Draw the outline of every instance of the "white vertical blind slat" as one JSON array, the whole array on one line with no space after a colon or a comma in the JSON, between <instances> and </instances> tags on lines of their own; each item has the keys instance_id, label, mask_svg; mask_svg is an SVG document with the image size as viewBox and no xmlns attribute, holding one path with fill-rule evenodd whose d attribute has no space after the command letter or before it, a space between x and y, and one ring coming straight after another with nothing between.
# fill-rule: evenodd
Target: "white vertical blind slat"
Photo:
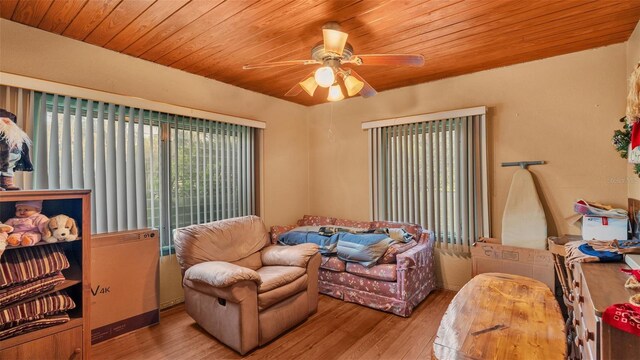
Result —
<instances>
[{"instance_id":1,"label":"white vertical blind slat","mask_svg":"<svg viewBox=\"0 0 640 360\"><path fill-rule=\"evenodd\" d=\"M216 209L216 220L220 220L222 217L222 208L221 200L222 202L221 191L221 177L220 173L221 151L221 137L220 133L221 129L221 126L216 126L215 131L215 167L212 171L214 172L215 182Z\"/></svg>"},{"instance_id":2,"label":"white vertical blind slat","mask_svg":"<svg viewBox=\"0 0 640 360\"><path fill-rule=\"evenodd\" d=\"M209 183L208 190L209 188L210 210L209 208L210 216L210 221L215 221L215 204L214 181L214 160L213 156L214 140L214 130L215 124L212 122L208 122L208 134L209 132L208 147L209 152L208 155L208 177Z\"/></svg>"},{"instance_id":3,"label":"white vertical blind slat","mask_svg":"<svg viewBox=\"0 0 640 360\"><path fill-rule=\"evenodd\" d=\"M469 239L468 225L469 219L467 208L468 190L466 184L466 179L468 178L467 159L468 159L467 146L468 137L467 136L468 117L463 117L460 128L460 167L459 165L461 179L460 184L460 213L461 217L460 220L463 251L469 251L467 238Z\"/></svg>"},{"instance_id":4,"label":"white vertical blind slat","mask_svg":"<svg viewBox=\"0 0 640 360\"><path fill-rule=\"evenodd\" d=\"M420 139L419 132L418 123L414 123L412 127L411 137L413 140L413 208L413 218L411 222L419 224L422 216L420 212L420 203L421 205L420 196L420 154L418 150L420 146Z\"/></svg>"},{"instance_id":5,"label":"white vertical blind slat","mask_svg":"<svg viewBox=\"0 0 640 360\"><path fill-rule=\"evenodd\" d=\"M69 189L73 188L72 172L71 167L71 143L72 145L71 136L71 97L65 96L63 103L63 112L61 146L61 159L60 188L65 189Z\"/></svg>"},{"instance_id":6,"label":"white vertical blind slat","mask_svg":"<svg viewBox=\"0 0 640 360\"><path fill-rule=\"evenodd\" d=\"M441 195L441 175L442 173L440 163L440 133L441 121L434 122L434 127L433 131L434 135L433 173L434 185L433 189L434 193L434 229L439 246L443 246L443 242L441 230Z\"/></svg>"},{"instance_id":7,"label":"white vertical blind slat","mask_svg":"<svg viewBox=\"0 0 640 360\"><path fill-rule=\"evenodd\" d=\"M116 109L114 104L109 104L108 111L105 158L106 162L106 173L104 174L106 178L106 190L105 195L107 207L107 232L118 231L118 190L116 185L118 181L117 177L116 154L116 128L115 123Z\"/></svg>"},{"instance_id":8,"label":"white vertical blind slat","mask_svg":"<svg viewBox=\"0 0 640 360\"><path fill-rule=\"evenodd\" d=\"M75 112L73 126L73 148L72 165L73 163L72 172L72 187L75 189L81 189L85 187L84 182L84 173L83 150L83 124L82 117L83 103L82 99L76 99Z\"/></svg>"},{"instance_id":9,"label":"white vertical blind slat","mask_svg":"<svg viewBox=\"0 0 640 360\"><path fill-rule=\"evenodd\" d=\"M101 146L96 146L95 157L95 164L96 174L95 181L96 193L95 200L96 204L101 204L101 206L97 206L95 214L96 220L96 232L100 233L108 231L108 203L106 198L107 188L106 168L105 147ZM106 142L105 135L105 121L104 123L105 105L103 102L99 102L98 105L96 125L96 144L103 144L110 145Z\"/></svg>"},{"instance_id":10,"label":"white vertical blind slat","mask_svg":"<svg viewBox=\"0 0 640 360\"><path fill-rule=\"evenodd\" d=\"M52 104L51 126L50 130L48 160L49 158L49 181L48 188L53 189L58 189L60 186L60 176L59 153L58 138L59 140L58 102L59 98L57 94L54 94Z\"/></svg>"},{"instance_id":11,"label":"white vertical blind slat","mask_svg":"<svg viewBox=\"0 0 640 360\"><path fill-rule=\"evenodd\" d=\"M144 109L138 109L137 138L136 147L135 162L136 206L136 228L144 228L148 226L147 221L146 185L145 174L145 157L144 134Z\"/></svg>"},{"instance_id":12,"label":"white vertical blind slat","mask_svg":"<svg viewBox=\"0 0 640 360\"><path fill-rule=\"evenodd\" d=\"M134 122L135 115L134 108L129 108L129 112L126 133L126 190L127 198L126 202L127 208L127 225L126 229L132 229L136 227L137 223L137 203L136 188L135 139L135 120Z\"/></svg>"},{"instance_id":13,"label":"white vertical blind slat","mask_svg":"<svg viewBox=\"0 0 640 360\"><path fill-rule=\"evenodd\" d=\"M369 129L369 142L371 150L369 155L370 155L369 173L370 189L372 201L373 206L370 207L370 220L374 220L378 217L377 210L378 206L377 205L378 198L377 196L378 192L377 175L377 165L378 161L377 157L378 153L377 138L378 129Z\"/></svg>"},{"instance_id":14,"label":"white vertical blind slat","mask_svg":"<svg viewBox=\"0 0 640 360\"><path fill-rule=\"evenodd\" d=\"M407 166L405 182L406 188L405 192L407 199L405 203L407 206L407 211L404 217L410 221L408 222L414 222L414 211L413 213L414 204L413 181L414 181L413 172L413 166L412 164L414 160L413 157L413 141L411 133L412 131L412 124L408 124L405 126L406 130L405 138L406 136L406 168Z\"/></svg>"},{"instance_id":15,"label":"white vertical blind slat","mask_svg":"<svg viewBox=\"0 0 640 360\"><path fill-rule=\"evenodd\" d=\"M91 223L91 227L93 234L97 231L96 208L95 164L94 145L94 138L95 134L94 127L95 122L94 115L94 104L92 100L87 100L86 121L86 125L84 135L85 142L86 148L85 146L84 177L83 182L84 187L91 189L91 206L92 210Z\"/></svg>"},{"instance_id":16,"label":"white vertical blind slat","mask_svg":"<svg viewBox=\"0 0 640 360\"><path fill-rule=\"evenodd\" d=\"M121 104L118 108L117 135L116 140L116 162L113 170L116 174L117 214L117 227L118 231L122 231L126 230L128 226L127 203L128 198L127 193L127 183L126 144L126 122L125 118L126 114L126 108Z\"/></svg>"},{"instance_id":17,"label":"white vertical blind slat","mask_svg":"<svg viewBox=\"0 0 640 360\"><path fill-rule=\"evenodd\" d=\"M34 179L34 189L44 189L48 188L48 172L47 149L48 140L47 135L48 127L46 105L46 94L40 93L38 96L38 100L35 104L36 108L33 112L37 114L37 127L34 145L35 149L34 156L34 170L35 174ZM35 95L33 98L36 99Z\"/></svg>"}]
</instances>

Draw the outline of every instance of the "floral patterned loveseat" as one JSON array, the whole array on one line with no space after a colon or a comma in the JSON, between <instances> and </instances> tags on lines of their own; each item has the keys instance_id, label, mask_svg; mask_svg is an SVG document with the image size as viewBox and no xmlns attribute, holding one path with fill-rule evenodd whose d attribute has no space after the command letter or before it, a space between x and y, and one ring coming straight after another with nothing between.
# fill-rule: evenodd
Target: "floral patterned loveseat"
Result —
<instances>
[{"instance_id":1,"label":"floral patterned loveseat","mask_svg":"<svg viewBox=\"0 0 640 360\"><path fill-rule=\"evenodd\" d=\"M323 256L319 274L319 292L342 300L359 304L405 317L410 316L413 310L436 286L434 263L434 239L431 231L423 230L421 226L415 224L380 221L369 222L353 221L320 216L305 215L296 225L280 226L271 226L271 242L276 243L280 234L291 230L299 226L320 226L327 225L368 229L385 228L402 228L414 235L414 240L406 244L396 244L391 246L377 264L369 268L354 262L346 262L335 256Z\"/></svg>"}]
</instances>

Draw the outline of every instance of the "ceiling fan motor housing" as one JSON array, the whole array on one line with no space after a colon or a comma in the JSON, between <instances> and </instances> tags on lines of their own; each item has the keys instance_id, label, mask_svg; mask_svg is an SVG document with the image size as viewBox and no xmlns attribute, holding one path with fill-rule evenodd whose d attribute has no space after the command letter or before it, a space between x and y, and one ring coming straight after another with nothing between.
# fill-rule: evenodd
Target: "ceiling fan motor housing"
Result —
<instances>
[{"instance_id":1,"label":"ceiling fan motor housing","mask_svg":"<svg viewBox=\"0 0 640 360\"><path fill-rule=\"evenodd\" d=\"M324 46L323 42L319 42L312 48L311 55L313 59L323 63L328 66L333 66L325 63L329 60L334 60L338 63L334 66L339 66L341 62L348 62L353 54L353 48L351 44L347 43L344 48L342 56L338 54L331 52L326 52Z\"/></svg>"}]
</instances>

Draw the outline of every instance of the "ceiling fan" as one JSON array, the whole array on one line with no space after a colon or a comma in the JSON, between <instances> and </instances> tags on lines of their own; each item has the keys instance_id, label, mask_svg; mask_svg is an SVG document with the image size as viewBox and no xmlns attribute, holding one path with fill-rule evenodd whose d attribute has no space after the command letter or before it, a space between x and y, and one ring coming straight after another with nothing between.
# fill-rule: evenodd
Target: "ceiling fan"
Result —
<instances>
[{"instance_id":1,"label":"ceiling fan","mask_svg":"<svg viewBox=\"0 0 640 360\"><path fill-rule=\"evenodd\" d=\"M348 34L341 31L338 22L328 22L323 27L323 41L315 45L311 52L312 59L306 60L293 60L244 65L242 69L254 69L296 65L323 65L308 75L284 95L287 96L296 96L303 90L312 97L318 87L329 88L327 100L332 101L338 101L345 98L338 80L341 79L349 97L359 94L366 98L377 94L376 90L370 85L354 70L350 68L342 68L341 65L353 65L358 66L369 65L373 66L396 65L404 65L418 67L424 65L424 57L420 55L388 54L372 54L354 55L353 47L347 41Z\"/></svg>"}]
</instances>

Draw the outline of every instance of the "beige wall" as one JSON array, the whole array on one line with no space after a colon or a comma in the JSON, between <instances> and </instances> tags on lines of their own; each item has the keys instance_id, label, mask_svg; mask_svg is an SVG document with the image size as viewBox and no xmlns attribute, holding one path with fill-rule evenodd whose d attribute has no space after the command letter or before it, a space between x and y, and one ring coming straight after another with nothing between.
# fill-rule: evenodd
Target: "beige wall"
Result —
<instances>
[{"instance_id":1,"label":"beige wall","mask_svg":"<svg viewBox=\"0 0 640 360\"><path fill-rule=\"evenodd\" d=\"M131 96L193 108L259 120L268 123L264 133L264 218L267 225L291 223L308 210L308 173L300 170L307 168L308 143L300 134L306 134L307 108L299 105L149 62L5 20L0 18L0 71Z\"/></svg>"},{"instance_id":2,"label":"beige wall","mask_svg":"<svg viewBox=\"0 0 640 360\"><path fill-rule=\"evenodd\" d=\"M625 43L606 47L383 92L372 99L355 98L337 103L312 107L309 125L310 147L310 208L312 213L364 220L369 216L368 144L367 133L361 129L361 122L366 121L485 105L489 107L488 121L489 133L491 222L493 235L500 237L502 214L514 168L501 168L500 162L526 160L544 160L549 164L530 168L538 183L547 214L550 234L579 233L579 229L570 226L564 219L573 214L572 204L579 197L625 207L627 194L625 161L619 158L611 144L611 136L625 108ZM440 277L448 288L457 288L470 277L470 263L459 257L439 256L444 275Z\"/></svg>"},{"instance_id":3,"label":"beige wall","mask_svg":"<svg viewBox=\"0 0 640 360\"><path fill-rule=\"evenodd\" d=\"M626 75L629 76L633 71L640 60L640 21L626 44L627 45L626 54ZM640 177L633 172L633 166L627 165L628 196L628 197L640 200Z\"/></svg>"}]
</instances>

